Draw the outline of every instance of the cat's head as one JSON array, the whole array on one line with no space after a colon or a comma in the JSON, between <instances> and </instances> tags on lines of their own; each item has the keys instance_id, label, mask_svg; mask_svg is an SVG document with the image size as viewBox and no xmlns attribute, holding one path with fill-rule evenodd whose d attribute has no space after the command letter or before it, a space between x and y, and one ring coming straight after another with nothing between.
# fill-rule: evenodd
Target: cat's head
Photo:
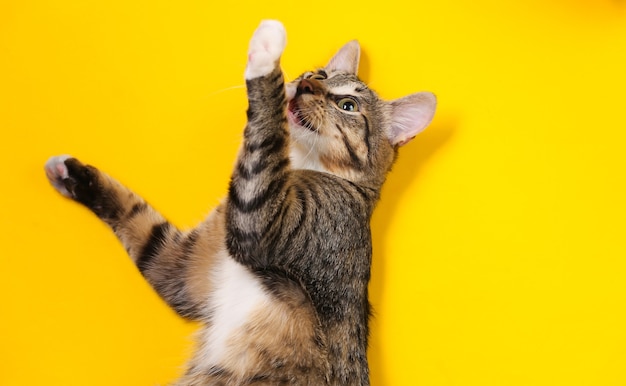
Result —
<instances>
[{"instance_id":1,"label":"cat's head","mask_svg":"<svg viewBox=\"0 0 626 386\"><path fill-rule=\"evenodd\" d=\"M384 101L357 77L360 54L360 47L357 41L351 41L341 48L325 67L319 70L305 73L287 85L288 104L288 118L291 129L293 167L325 171L353 181L368 181L382 183L395 158L397 149L408 142L428 126L432 119L436 108L436 97L430 92L421 92L391 101Z\"/></svg>"}]
</instances>

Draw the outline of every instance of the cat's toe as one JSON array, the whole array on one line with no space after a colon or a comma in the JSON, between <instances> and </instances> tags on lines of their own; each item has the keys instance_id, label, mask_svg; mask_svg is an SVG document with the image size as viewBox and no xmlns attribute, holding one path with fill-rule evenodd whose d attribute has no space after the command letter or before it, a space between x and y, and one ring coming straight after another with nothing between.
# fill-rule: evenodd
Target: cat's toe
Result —
<instances>
[{"instance_id":1,"label":"cat's toe","mask_svg":"<svg viewBox=\"0 0 626 386\"><path fill-rule=\"evenodd\" d=\"M286 33L284 27L281 22L273 20L263 20L255 31L250 41L248 56L248 63L246 68L245 79L251 79L267 75L271 73L277 65L286 44Z\"/></svg>"},{"instance_id":2,"label":"cat's toe","mask_svg":"<svg viewBox=\"0 0 626 386\"><path fill-rule=\"evenodd\" d=\"M266 51L274 60L278 60L284 50L286 43L286 32L284 26L280 21L272 20L263 20L255 31L251 41L250 48L259 51Z\"/></svg>"},{"instance_id":3,"label":"cat's toe","mask_svg":"<svg viewBox=\"0 0 626 386\"><path fill-rule=\"evenodd\" d=\"M63 180L69 179L69 172L67 167L65 163L66 160L72 158L71 156L67 155L61 155L59 156L54 156L48 159L46 163L44 168L48 179L53 186L58 192L67 197L72 197L72 193L68 190Z\"/></svg>"}]
</instances>

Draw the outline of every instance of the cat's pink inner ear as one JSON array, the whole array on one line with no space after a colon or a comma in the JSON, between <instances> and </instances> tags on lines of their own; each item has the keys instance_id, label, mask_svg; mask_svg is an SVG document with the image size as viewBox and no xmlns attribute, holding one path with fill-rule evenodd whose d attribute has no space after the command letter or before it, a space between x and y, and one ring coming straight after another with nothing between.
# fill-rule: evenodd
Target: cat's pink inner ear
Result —
<instances>
[{"instance_id":1,"label":"cat's pink inner ear","mask_svg":"<svg viewBox=\"0 0 626 386\"><path fill-rule=\"evenodd\" d=\"M336 71L341 72L345 72L350 74L357 75L360 57L360 46L357 40L353 40L344 45L333 57L325 67L327 71L332 72Z\"/></svg>"},{"instance_id":2,"label":"cat's pink inner ear","mask_svg":"<svg viewBox=\"0 0 626 386\"><path fill-rule=\"evenodd\" d=\"M395 100L391 102L392 114L390 128L388 134L390 142L394 146L401 146L407 143L426 128L431 122L435 112L436 106L436 97L431 92L420 92Z\"/></svg>"}]
</instances>

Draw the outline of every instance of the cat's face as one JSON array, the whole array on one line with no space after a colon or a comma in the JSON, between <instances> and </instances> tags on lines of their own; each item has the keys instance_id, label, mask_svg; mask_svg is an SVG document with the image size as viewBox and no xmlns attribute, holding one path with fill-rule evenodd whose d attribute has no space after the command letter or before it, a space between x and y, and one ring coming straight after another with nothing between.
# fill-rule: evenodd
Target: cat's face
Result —
<instances>
[{"instance_id":1,"label":"cat's face","mask_svg":"<svg viewBox=\"0 0 626 386\"><path fill-rule=\"evenodd\" d=\"M394 160L397 147L405 144L428 125L434 113L436 102L432 93L418 93L390 102L383 101L356 76L359 59L359 44L355 40L345 45L331 60L325 68L312 72L306 72L287 86L288 104L288 118L291 129L293 167L325 171L353 181L372 179L381 182Z\"/></svg>"}]
</instances>

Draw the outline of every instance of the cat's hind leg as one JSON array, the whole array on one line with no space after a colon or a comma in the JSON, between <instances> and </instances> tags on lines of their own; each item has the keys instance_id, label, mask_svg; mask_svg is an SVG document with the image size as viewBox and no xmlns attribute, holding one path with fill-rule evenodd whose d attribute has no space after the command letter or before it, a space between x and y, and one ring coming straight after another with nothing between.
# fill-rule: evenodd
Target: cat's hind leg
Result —
<instances>
[{"instance_id":1,"label":"cat's hind leg","mask_svg":"<svg viewBox=\"0 0 626 386\"><path fill-rule=\"evenodd\" d=\"M198 254L201 249L210 253L211 247L199 245L207 242L205 237L200 239L199 234L204 230L209 233L213 232L214 243L212 255L218 255L220 240L219 227L207 222L195 230L184 232L174 226L139 196L114 179L92 166L85 165L76 159L65 155L50 158L45 166L46 175L55 189L63 195L83 204L111 227L142 274L168 304L183 317L194 319L202 318L206 299L207 285L202 283L206 278L206 273L211 263L211 256ZM218 209L213 216L217 221L220 214Z\"/></svg>"}]
</instances>

